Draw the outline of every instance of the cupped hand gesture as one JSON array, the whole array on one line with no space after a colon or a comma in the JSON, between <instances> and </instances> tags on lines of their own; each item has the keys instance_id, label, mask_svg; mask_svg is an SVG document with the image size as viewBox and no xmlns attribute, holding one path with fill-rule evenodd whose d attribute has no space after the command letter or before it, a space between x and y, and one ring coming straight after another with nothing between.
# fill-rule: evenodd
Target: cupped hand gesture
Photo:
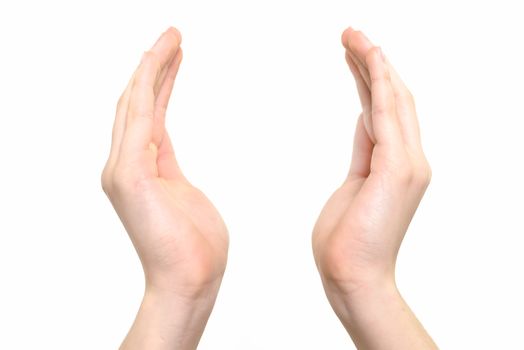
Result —
<instances>
[{"instance_id":1,"label":"cupped hand gesture","mask_svg":"<svg viewBox=\"0 0 524 350\"><path fill-rule=\"evenodd\" d=\"M110 155L102 174L102 185L126 229L138 253L144 269L147 288L165 291L184 297L194 298L205 292L218 290L226 265L228 246L228 234L225 224L215 208L202 192L190 184L179 169L165 124L166 111L182 56L180 33L174 28L168 28L149 51L145 52L139 65L118 102L114 125Z\"/></svg>"},{"instance_id":2,"label":"cupped hand gesture","mask_svg":"<svg viewBox=\"0 0 524 350\"><path fill-rule=\"evenodd\" d=\"M397 253L409 224L430 181L431 171L422 149L413 97L380 49L372 44L361 32L348 28L341 37L346 50L346 60L356 82L362 108L356 127L352 159L348 176L327 202L320 215L313 231L313 248L316 263L326 290L349 295L361 287L394 283L394 272Z\"/></svg>"}]
</instances>

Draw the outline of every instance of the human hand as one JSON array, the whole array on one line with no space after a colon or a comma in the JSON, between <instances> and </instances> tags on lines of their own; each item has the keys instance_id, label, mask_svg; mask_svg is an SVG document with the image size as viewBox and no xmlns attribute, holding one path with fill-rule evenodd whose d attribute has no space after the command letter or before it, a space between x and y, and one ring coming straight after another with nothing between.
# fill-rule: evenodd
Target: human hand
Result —
<instances>
[{"instance_id":1,"label":"human hand","mask_svg":"<svg viewBox=\"0 0 524 350\"><path fill-rule=\"evenodd\" d=\"M360 32L349 29L344 32L342 40L346 50L346 58L357 85L363 112L358 119L355 133L352 159L349 173L345 181L333 194L324 207L314 229L313 244L315 258L324 283L345 293L349 293L363 284L393 282L396 257L404 235L430 180L431 171L422 149L414 102L411 94L387 60L382 61L380 48L376 47Z\"/></svg>"},{"instance_id":2,"label":"human hand","mask_svg":"<svg viewBox=\"0 0 524 350\"><path fill-rule=\"evenodd\" d=\"M355 79L362 107L355 131L352 160L347 178L326 203L313 230L312 244L315 260L328 298L333 308L359 349L434 349L436 346L398 292L395 281L395 265L398 251L409 224L430 181L431 170L422 149L414 101L411 94L380 49L376 47L360 32L348 28L341 38L346 51L346 60Z\"/></svg>"},{"instance_id":3,"label":"human hand","mask_svg":"<svg viewBox=\"0 0 524 350\"><path fill-rule=\"evenodd\" d=\"M179 317L182 310L189 310L185 317L195 323L194 329L202 330L213 306L227 262L228 234L225 224L215 208L202 192L190 184L179 169L165 124L165 115L177 72L182 59L181 34L174 28L168 28L150 50L144 53L142 60L118 102L110 155L102 174L102 185L126 229L142 263L146 281L146 294L142 308L153 314L160 309L164 310L166 305L172 305ZM190 340L178 340L178 345L187 344L188 349L196 345L194 337ZM174 328L175 322L183 332L187 326L180 318L172 322ZM197 317L188 314L198 308L200 320L196 322ZM166 321L160 327L167 328ZM141 320L140 313L135 324Z\"/></svg>"}]
</instances>

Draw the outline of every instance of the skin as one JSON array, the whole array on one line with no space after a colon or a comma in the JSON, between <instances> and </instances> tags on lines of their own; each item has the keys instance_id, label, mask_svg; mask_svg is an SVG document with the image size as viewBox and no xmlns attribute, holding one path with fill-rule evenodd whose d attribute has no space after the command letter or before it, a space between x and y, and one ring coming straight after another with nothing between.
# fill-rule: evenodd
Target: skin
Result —
<instances>
[{"instance_id":1,"label":"skin","mask_svg":"<svg viewBox=\"0 0 524 350\"><path fill-rule=\"evenodd\" d=\"M431 179L431 170L422 149L414 101L411 94L380 49L372 44L361 32L349 28L342 34L342 42L346 50L346 60L356 82L362 108L355 131L352 160L347 178L326 203L313 230L312 244L315 259L327 297L335 312L359 349L435 349L436 346L400 295L395 283L395 264L399 248L410 222Z\"/></svg>"},{"instance_id":2,"label":"skin","mask_svg":"<svg viewBox=\"0 0 524 350\"><path fill-rule=\"evenodd\" d=\"M356 82L363 110L357 121L351 166L347 178L326 203L313 230L312 242L314 257L328 298L335 312L359 349L436 349L435 345L402 298L395 284L395 262L402 239L431 178L431 171L422 149L413 97L390 64L362 33L348 28L342 36L347 61ZM131 328L120 349L196 349L215 302L226 266L229 241L227 228L216 209L201 191L191 185L178 166L165 124L165 114L182 57L180 33L172 27L163 33L151 49L145 53L118 102L109 157L102 173L102 186L125 227L142 263L146 284L143 301Z\"/></svg>"},{"instance_id":3,"label":"skin","mask_svg":"<svg viewBox=\"0 0 524 350\"><path fill-rule=\"evenodd\" d=\"M102 186L122 221L139 256L144 270L146 286L143 302L133 325L122 345L121 349L195 349L201 336L215 301L227 262L228 242L228 232L222 219L215 208L202 192L190 184L178 166L165 125L165 114L182 56L180 33L174 28L169 28L145 54L118 102L113 132L111 152L102 174Z\"/></svg>"}]
</instances>

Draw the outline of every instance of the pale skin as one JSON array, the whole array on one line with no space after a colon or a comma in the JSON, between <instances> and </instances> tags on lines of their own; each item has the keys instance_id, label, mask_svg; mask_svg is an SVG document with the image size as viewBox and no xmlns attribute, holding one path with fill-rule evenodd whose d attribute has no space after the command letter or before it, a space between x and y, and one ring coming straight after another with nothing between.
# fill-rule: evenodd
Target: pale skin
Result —
<instances>
[{"instance_id":1,"label":"pale skin","mask_svg":"<svg viewBox=\"0 0 524 350\"><path fill-rule=\"evenodd\" d=\"M436 346L400 295L395 285L395 263L398 250L409 224L431 178L431 171L422 150L413 98L387 59L383 60L379 50L361 33L348 28L342 36L347 62L356 81L363 111L357 120L352 159L348 177L327 202L313 230L313 252L326 294L336 314L359 349L435 349ZM165 114L182 57L180 32L170 27L144 55L118 102L109 157L102 173L102 185L128 233L143 266L146 285L142 303L132 326L120 349L196 349L214 305L226 266L229 242L228 231L218 211L202 192L192 185L179 168L165 125Z\"/></svg>"},{"instance_id":2,"label":"pale skin","mask_svg":"<svg viewBox=\"0 0 524 350\"><path fill-rule=\"evenodd\" d=\"M121 349L195 349L198 343L214 304L227 262L228 232L220 215L203 193L191 185L179 169L165 124L165 114L182 56L180 32L170 27L146 53L118 102L110 155L102 174L102 185L126 229L140 258L144 270L146 285L143 301L134 323L122 345Z\"/></svg>"},{"instance_id":3,"label":"pale skin","mask_svg":"<svg viewBox=\"0 0 524 350\"><path fill-rule=\"evenodd\" d=\"M351 164L347 178L326 203L313 230L312 244L315 259L329 302L356 345L358 349L436 349L436 346L401 296L395 284L395 264L398 251L409 224L431 179L431 170L422 149L416 111L413 97L379 47L375 47L361 32L349 28L342 34L342 42L346 50L346 60L355 79L362 108L355 131Z\"/></svg>"}]
</instances>

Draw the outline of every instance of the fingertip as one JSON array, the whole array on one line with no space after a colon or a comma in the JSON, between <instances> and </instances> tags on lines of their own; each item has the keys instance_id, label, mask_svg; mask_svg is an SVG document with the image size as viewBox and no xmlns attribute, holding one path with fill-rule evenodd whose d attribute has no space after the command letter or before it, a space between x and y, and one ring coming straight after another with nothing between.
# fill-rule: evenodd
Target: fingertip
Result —
<instances>
[{"instance_id":1,"label":"fingertip","mask_svg":"<svg viewBox=\"0 0 524 350\"><path fill-rule=\"evenodd\" d=\"M355 30L350 26L343 31L343 32L341 36L341 41L343 46L347 49L349 49L349 43L348 45L349 39L349 33Z\"/></svg>"},{"instance_id":2,"label":"fingertip","mask_svg":"<svg viewBox=\"0 0 524 350\"><path fill-rule=\"evenodd\" d=\"M183 52L182 48L178 48L177 52L170 65L170 70L175 69L177 72L179 67L182 61L183 57Z\"/></svg>"},{"instance_id":3,"label":"fingertip","mask_svg":"<svg viewBox=\"0 0 524 350\"><path fill-rule=\"evenodd\" d=\"M138 71L137 78L139 80L144 73L150 66L154 67L154 71L155 71L157 75L161 68L160 63L157 56L154 51L150 50L148 50L143 53L140 64L137 70Z\"/></svg>"},{"instance_id":4,"label":"fingertip","mask_svg":"<svg viewBox=\"0 0 524 350\"><path fill-rule=\"evenodd\" d=\"M175 78L181 64L183 57L183 52L181 48L179 48L176 54L171 63L168 71L168 75L174 75Z\"/></svg>"},{"instance_id":5,"label":"fingertip","mask_svg":"<svg viewBox=\"0 0 524 350\"><path fill-rule=\"evenodd\" d=\"M362 38L370 43L371 43L371 40L363 33L365 32L359 31L358 32L359 34Z\"/></svg>"},{"instance_id":6,"label":"fingertip","mask_svg":"<svg viewBox=\"0 0 524 350\"><path fill-rule=\"evenodd\" d=\"M377 46L373 46L366 55L366 63L369 68L370 76L371 80L377 79L382 77L386 79L389 83L391 79L389 70L385 62L381 47Z\"/></svg>"},{"instance_id":7,"label":"fingertip","mask_svg":"<svg viewBox=\"0 0 524 350\"><path fill-rule=\"evenodd\" d=\"M364 46L373 46L373 45L370 39L365 35L363 31L359 30L354 30L350 33L348 38L349 42L353 43L353 47L356 45L360 46L364 43Z\"/></svg>"},{"instance_id":8,"label":"fingertip","mask_svg":"<svg viewBox=\"0 0 524 350\"><path fill-rule=\"evenodd\" d=\"M180 45L182 41L182 37L181 33L176 27L172 26L170 26L166 31L166 33L169 33L174 36L177 40L178 45Z\"/></svg>"}]
</instances>

